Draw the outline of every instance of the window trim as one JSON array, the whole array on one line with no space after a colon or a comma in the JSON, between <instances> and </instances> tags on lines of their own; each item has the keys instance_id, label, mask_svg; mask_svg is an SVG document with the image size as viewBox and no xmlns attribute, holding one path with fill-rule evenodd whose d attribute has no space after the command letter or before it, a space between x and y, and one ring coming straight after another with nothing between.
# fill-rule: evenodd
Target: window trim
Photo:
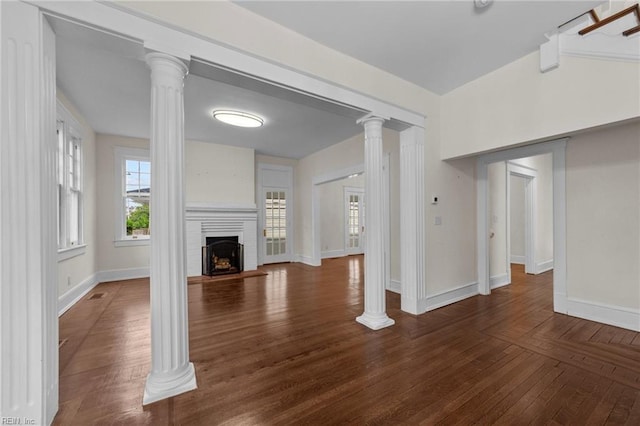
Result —
<instances>
[{"instance_id":1,"label":"window trim","mask_svg":"<svg viewBox=\"0 0 640 426\"><path fill-rule=\"evenodd\" d=\"M123 178L126 167L125 163L127 159L141 161L146 161L150 162L150 150L148 149L125 147L118 146L114 148L114 197L115 213L114 246L117 247L150 245L150 236L126 236L126 221L123 213L124 209L124 190L126 183Z\"/></svg>"},{"instance_id":2,"label":"window trim","mask_svg":"<svg viewBox=\"0 0 640 426\"><path fill-rule=\"evenodd\" d=\"M62 170L58 169L60 156L59 138L56 138L56 179L58 179L61 172L64 180L63 186L65 194L64 203L62 207L58 204L58 226L62 225L62 229L58 229L58 260L60 261L84 254L86 247L84 236L84 151L83 143L84 136L79 123L73 115L58 99L56 105L56 115L57 121L62 127L56 126L57 131L61 130L64 138L62 145L63 150L62 155L63 163ZM70 238L68 196L69 191L76 193L78 198L78 231L77 242L70 243ZM68 149L69 138L74 139L79 148L77 163L74 167L74 171L77 175L77 186L69 182L68 169L69 154ZM64 235L64 242L60 242L60 235ZM64 218L60 218L61 212ZM60 185L56 181L56 186Z\"/></svg>"}]
</instances>

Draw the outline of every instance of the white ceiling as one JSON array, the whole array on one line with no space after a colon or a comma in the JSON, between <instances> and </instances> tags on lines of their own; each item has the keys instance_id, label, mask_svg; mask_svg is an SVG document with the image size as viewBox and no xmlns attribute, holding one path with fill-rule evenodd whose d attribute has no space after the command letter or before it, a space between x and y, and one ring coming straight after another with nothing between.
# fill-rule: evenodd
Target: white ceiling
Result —
<instances>
[{"instance_id":1,"label":"white ceiling","mask_svg":"<svg viewBox=\"0 0 640 426\"><path fill-rule=\"evenodd\" d=\"M497 1L479 14L470 0L449 2L322 2L314 1L292 2L240 2L242 6L318 41L438 93L446 92L537 49L545 32L588 10L599 2ZM185 139L252 148L262 154L293 158L301 158L360 133L363 129L354 122L365 112L280 88L193 60L185 84ZM96 132L142 138L149 138L150 75L143 60L144 50L140 43L51 17L51 21L57 36L57 70L58 86L82 112ZM265 126L255 129L236 128L210 119L211 111L218 108L236 109L255 113L265 118ZM387 125L400 131L403 127L401 123L392 122Z\"/></svg>"},{"instance_id":2,"label":"white ceiling","mask_svg":"<svg viewBox=\"0 0 640 426\"><path fill-rule=\"evenodd\" d=\"M443 94L536 50L546 40L544 34L601 3L603 1L544 1L496 0L486 8L476 9L473 0L441 1L240 1L236 4L333 49L389 72L438 94Z\"/></svg>"}]
</instances>

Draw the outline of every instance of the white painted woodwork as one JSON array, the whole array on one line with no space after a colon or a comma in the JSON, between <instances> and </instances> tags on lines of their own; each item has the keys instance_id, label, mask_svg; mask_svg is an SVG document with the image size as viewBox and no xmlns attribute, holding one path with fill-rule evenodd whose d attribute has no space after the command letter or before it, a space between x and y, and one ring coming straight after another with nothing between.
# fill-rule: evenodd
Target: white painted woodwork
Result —
<instances>
[{"instance_id":1,"label":"white painted woodwork","mask_svg":"<svg viewBox=\"0 0 640 426\"><path fill-rule=\"evenodd\" d=\"M186 269L184 157L184 131L183 88L187 67L181 60L166 54L154 52L146 55L146 61L151 70L151 136L150 143L153 197L150 204L150 224L153 234L150 250L151 332L151 370L147 378L142 404L147 404L197 388L194 366L189 360Z\"/></svg>"},{"instance_id":2,"label":"white painted woodwork","mask_svg":"<svg viewBox=\"0 0 640 426\"><path fill-rule=\"evenodd\" d=\"M58 359L56 193L55 182L56 112L55 35L36 7L20 2L0 2L1 38L0 48L2 55L0 100L1 112L0 178L2 194L0 209L0 345L2 349L0 356L0 416L3 421L14 419L35 424L50 424L58 408Z\"/></svg>"},{"instance_id":3,"label":"white painted woodwork","mask_svg":"<svg viewBox=\"0 0 640 426\"><path fill-rule=\"evenodd\" d=\"M525 227L524 238L524 242L525 250L524 255L525 273L532 274L537 274L537 268L535 258L536 236L537 210L537 171L511 162L507 162L507 167L508 175L518 176L526 179L524 199L525 203L524 211L525 213L524 223ZM507 216L511 215L510 214L511 203L510 198L510 192L508 189L507 194L507 201L506 205L509 210ZM510 221L508 224L507 235L510 235L511 229ZM507 185L510 185L510 180L507 178Z\"/></svg>"},{"instance_id":4,"label":"white painted woodwork","mask_svg":"<svg viewBox=\"0 0 640 426\"><path fill-rule=\"evenodd\" d=\"M365 188L367 232L367 237L365 241L365 271L364 294L364 311L362 315L356 318L356 321L372 329L376 330L393 325L395 322L386 315L385 285L384 232L383 203L383 172L382 125L385 119L375 116L368 116L358 121L364 125L365 133L364 155L365 159Z\"/></svg>"},{"instance_id":5,"label":"white painted woodwork","mask_svg":"<svg viewBox=\"0 0 640 426\"><path fill-rule=\"evenodd\" d=\"M490 163L501 161L505 161L549 153L553 154L553 232L554 272L553 277L554 299L554 311L567 314L566 266L566 181L565 168L566 144L568 137L558 140L495 152L479 157L477 163L477 249L478 293L488 295L491 291L491 281L489 275L489 226L487 170Z\"/></svg>"},{"instance_id":6,"label":"white painted woodwork","mask_svg":"<svg viewBox=\"0 0 640 426\"><path fill-rule=\"evenodd\" d=\"M426 297L425 268L425 203L424 196L425 192L424 173L424 129L417 127L413 127L400 133L400 203L401 263L401 309L412 314L420 314L426 312L423 308Z\"/></svg>"},{"instance_id":7,"label":"white painted woodwork","mask_svg":"<svg viewBox=\"0 0 640 426\"><path fill-rule=\"evenodd\" d=\"M258 231L258 264L261 265L270 263L285 262L291 261L293 257L295 236L293 222L294 213L293 209L294 203L294 172L293 167L284 165L279 165L267 163L259 163L257 169L257 180L256 191L258 203L258 223L260 227ZM277 255L268 255L266 250L267 240L264 231L267 228L265 215L266 211L266 192L281 191L286 193L286 251Z\"/></svg>"},{"instance_id":8,"label":"white painted woodwork","mask_svg":"<svg viewBox=\"0 0 640 426\"><path fill-rule=\"evenodd\" d=\"M189 203L186 207L187 271L187 276L200 276L202 272L202 246L206 245L206 237L220 237L227 236L238 237L238 242L244 245L244 271L256 270L258 265L257 224L257 208L253 205L248 206L242 205L217 205L206 203Z\"/></svg>"},{"instance_id":9,"label":"white painted woodwork","mask_svg":"<svg viewBox=\"0 0 640 426\"><path fill-rule=\"evenodd\" d=\"M559 64L560 49L559 34L555 32L547 37L549 40L540 46L540 71L544 73L553 69L557 68Z\"/></svg>"}]
</instances>

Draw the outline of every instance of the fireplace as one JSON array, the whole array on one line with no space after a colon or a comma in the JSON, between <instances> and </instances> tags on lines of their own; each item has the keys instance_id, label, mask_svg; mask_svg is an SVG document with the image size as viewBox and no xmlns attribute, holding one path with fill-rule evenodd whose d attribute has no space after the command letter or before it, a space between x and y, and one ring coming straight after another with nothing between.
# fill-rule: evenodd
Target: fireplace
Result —
<instances>
[{"instance_id":1,"label":"fireplace","mask_svg":"<svg viewBox=\"0 0 640 426\"><path fill-rule=\"evenodd\" d=\"M207 275L209 276L238 273L244 271L244 246L238 242L238 236L229 236L225 237L206 237L206 244L202 249L202 275Z\"/></svg>"}]
</instances>

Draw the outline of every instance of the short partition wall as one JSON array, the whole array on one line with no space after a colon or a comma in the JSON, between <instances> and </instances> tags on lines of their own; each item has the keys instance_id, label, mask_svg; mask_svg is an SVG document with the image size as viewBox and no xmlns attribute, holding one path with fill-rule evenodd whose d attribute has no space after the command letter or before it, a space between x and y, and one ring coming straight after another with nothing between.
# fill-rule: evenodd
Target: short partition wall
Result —
<instances>
[{"instance_id":1,"label":"short partition wall","mask_svg":"<svg viewBox=\"0 0 640 426\"><path fill-rule=\"evenodd\" d=\"M244 271L257 270L257 210L254 205L248 206L217 205L209 204L187 204L186 211L187 276L202 276L202 247L206 245L206 237L237 237L239 243L244 245Z\"/></svg>"}]
</instances>

